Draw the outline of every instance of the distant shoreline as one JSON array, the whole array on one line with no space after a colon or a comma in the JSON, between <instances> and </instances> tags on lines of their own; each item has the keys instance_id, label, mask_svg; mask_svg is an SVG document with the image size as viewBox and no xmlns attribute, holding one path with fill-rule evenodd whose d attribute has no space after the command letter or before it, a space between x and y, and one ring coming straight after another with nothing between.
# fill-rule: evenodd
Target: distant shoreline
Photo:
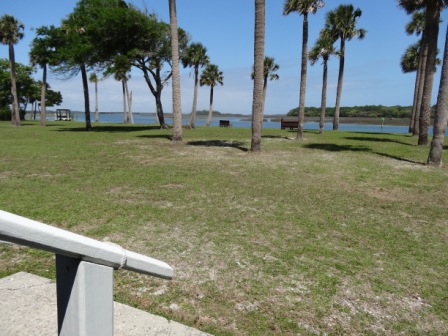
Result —
<instances>
[{"instance_id":1,"label":"distant shoreline","mask_svg":"<svg viewBox=\"0 0 448 336\"><path fill-rule=\"evenodd\" d=\"M381 118L375 117L340 117L340 124L352 124L375 125L381 125L382 121ZM395 126L407 126L410 122L409 118L385 118L384 125ZM238 118L242 121L251 121L251 115L233 114L221 114L219 115L213 115L213 119ZM293 120L297 118L296 116L274 115L264 115L264 121L279 122L283 118L287 118ZM137 115L154 116L157 114L153 112L135 112L132 114ZM305 117L305 122L319 122L320 117ZM99 112L100 115L111 114L120 114L123 112ZM333 123L333 117L328 117L324 119L326 123ZM206 119L207 116L197 114L196 119ZM78 111L72 111L72 115L77 114L84 114L84 112ZM165 113L165 118L172 118L172 113ZM189 113L184 113L182 117L187 118ZM55 113L55 111L47 111L47 113L51 114ZM91 117L96 113L91 112ZM29 111L27 114L31 114Z\"/></svg>"}]
</instances>

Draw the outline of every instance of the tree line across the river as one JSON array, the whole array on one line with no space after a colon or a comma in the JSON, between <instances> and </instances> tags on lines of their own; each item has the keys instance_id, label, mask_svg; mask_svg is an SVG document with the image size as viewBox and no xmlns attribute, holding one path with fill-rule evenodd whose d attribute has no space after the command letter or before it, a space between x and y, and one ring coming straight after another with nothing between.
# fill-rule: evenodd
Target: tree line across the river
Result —
<instances>
[{"instance_id":1,"label":"tree line across the river","mask_svg":"<svg viewBox=\"0 0 448 336\"><path fill-rule=\"evenodd\" d=\"M372 105L367 105L363 106L352 106L340 107L340 117L357 117L376 118L380 117L391 118L410 118L412 114L412 106L400 106L398 105L394 106ZM310 117L319 117L321 112L321 107L305 107L305 116ZM329 117L333 117L335 112L335 107L326 107L326 115ZM287 116L297 116L299 111L299 107L292 109L287 113ZM434 112L434 106L431 111Z\"/></svg>"}]
</instances>

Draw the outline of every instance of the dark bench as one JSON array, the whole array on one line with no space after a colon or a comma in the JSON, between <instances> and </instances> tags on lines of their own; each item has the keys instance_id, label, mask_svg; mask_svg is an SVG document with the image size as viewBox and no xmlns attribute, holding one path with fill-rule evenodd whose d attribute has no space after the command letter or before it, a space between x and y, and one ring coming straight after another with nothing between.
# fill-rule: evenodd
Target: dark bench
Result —
<instances>
[{"instance_id":1,"label":"dark bench","mask_svg":"<svg viewBox=\"0 0 448 336\"><path fill-rule=\"evenodd\" d=\"M228 120L219 120L219 127L231 127L230 121Z\"/></svg>"},{"instance_id":2,"label":"dark bench","mask_svg":"<svg viewBox=\"0 0 448 336\"><path fill-rule=\"evenodd\" d=\"M297 129L298 129L298 121L296 120L286 119L282 118L281 121L281 129L289 128L290 130Z\"/></svg>"}]
</instances>

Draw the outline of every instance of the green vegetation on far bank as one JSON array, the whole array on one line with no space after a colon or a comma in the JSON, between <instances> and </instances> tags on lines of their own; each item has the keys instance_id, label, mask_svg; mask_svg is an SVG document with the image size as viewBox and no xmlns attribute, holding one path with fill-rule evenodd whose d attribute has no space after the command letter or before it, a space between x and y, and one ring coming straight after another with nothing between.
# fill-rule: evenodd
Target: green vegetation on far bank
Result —
<instances>
[{"instance_id":1,"label":"green vegetation on far bank","mask_svg":"<svg viewBox=\"0 0 448 336\"><path fill-rule=\"evenodd\" d=\"M446 248L448 233L448 166L438 169L424 165L429 147L415 146L416 139L404 134L344 132L325 132L305 131L303 143L294 141L295 131L275 129L263 129L263 153L249 153L251 129L204 127L184 130L184 144L170 142L171 132L157 126L139 125L95 124L91 132L85 132L83 123L51 122L44 128L26 120L21 128L11 127L10 122L0 122L0 209L14 213L100 240L109 240L129 249L167 262L175 268L174 280L168 281L124 271L115 271L115 300L128 304L217 335L374 335L378 334L427 335L448 334L448 252ZM0 243L0 277L23 271L54 278L54 257L47 252Z\"/></svg>"},{"instance_id":2,"label":"green vegetation on far bank","mask_svg":"<svg viewBox=\"0 0 448 336\"><path fill-rule=\"evenodd\" d=\"M410 118L412 113L412 106L399 106L368 105L364 106L342 107L340 109L340 117L365 117L376 118L380 117L391 118ZM310 117L319 117L321 112L321 107L305 107L305 116ZM326 107L326 117L333 117L335 109L334 107ZM289 116L298 116L298 107L291 110L286 114Z\"/></svg>"}]
</instances>

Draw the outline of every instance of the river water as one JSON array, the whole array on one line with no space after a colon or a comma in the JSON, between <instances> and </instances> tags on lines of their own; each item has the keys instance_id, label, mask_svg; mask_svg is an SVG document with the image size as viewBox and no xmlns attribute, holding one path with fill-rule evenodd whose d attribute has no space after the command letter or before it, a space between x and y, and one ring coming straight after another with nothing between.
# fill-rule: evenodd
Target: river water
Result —
<instances>
[{"instance_id":1,"label":"river water","mask_svg":"<svg viewBox=\"0 0 448 336\"><path fill-rule=\"evenodd\" d=\"M378 119L378 125L369 124L343 123L339 124L339 130L344 131L383 133L397 133L408 134L408 126L387 125L387 120L385 121L385 125L382 127ZM222 119L229 120L232 126L232 127L245 128L250 128L251 126L250 115L246 118L236 117L217 117L213 118L210 126L219 126L219 120ZM100 113L99 118L99 123L123 123L123 113ZM158 124L154 115L140 113L134 113L134 124ZM263 123L263 128L280 128L280 122L267 119ZM319 130L319 123L314 121L305 121L305 130ZM83 113L73 113L73 120L80 121L85 121L85 117ZM195 125L198 126L205 126L206 120L205 118L196 118ZM325 122L325 130L332 130L332 122ZM189 120L189 116L184 116L182 124L187 125ZM167 124L172 124L172 118L165 118ZM91 113L91 120L94 121L95 117L94 113ZM432 126L429 131L432 135Z\"/></svg>"}]
</instances>

